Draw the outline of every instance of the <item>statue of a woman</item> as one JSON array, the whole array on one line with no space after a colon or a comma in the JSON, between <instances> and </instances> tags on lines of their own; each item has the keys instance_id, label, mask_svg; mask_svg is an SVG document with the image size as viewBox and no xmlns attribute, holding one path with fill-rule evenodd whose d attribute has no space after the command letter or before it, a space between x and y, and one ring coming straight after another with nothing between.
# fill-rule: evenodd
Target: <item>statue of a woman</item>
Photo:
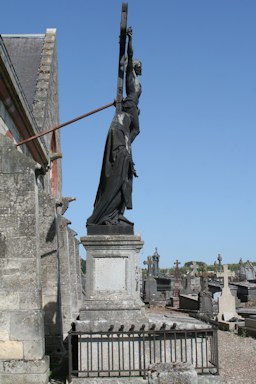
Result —
<instances>
[{"instance_id":1,"label":"statue of a woman","mask_svg":"<svg viewBox=\"0 0 256 384\"><path fill-rule=\"evenodd\" d=\"M133 176L137 176L132 158L131 148L131 144L139 132L139 117L138 103L141 92L141 87L137 76L141 74L141 62L133 62L132 34L132 30L130 27L127 32L128 38L128 62L126 70L126 97L123 102L121 112L115 114L108 133L104 153L100 181L94 205L94 211L87 221L87 225L134 225L123 216L125 209L132 209L132 184Z\"/></svg>"}]
</instances>

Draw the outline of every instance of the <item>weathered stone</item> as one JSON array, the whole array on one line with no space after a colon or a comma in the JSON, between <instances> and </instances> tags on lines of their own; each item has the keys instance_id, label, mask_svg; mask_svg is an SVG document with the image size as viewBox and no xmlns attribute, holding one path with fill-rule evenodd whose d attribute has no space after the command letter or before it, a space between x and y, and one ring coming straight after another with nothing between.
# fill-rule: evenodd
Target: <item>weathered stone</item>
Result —
<instances>
[{"instance_id":1,"label":"weathered stone","mask_svg":"<svg viewBox=\"0 0 256 384\"><path fill-rule=\"evenodd\" d=\"M145 321L144 306L140 298L138 269L139 267L139 252L143 245L140 236L124 235L107 236L93 235L80 239L87 251L87 265L86 298L84 305L80 313L80 319L93 321L104 320L114 321L117 320L121 323L135 321ZM109 278L113 273L115 270L115 279Z\"/></svg>"},{"instance_id":2,"label":"weathered stone","mask_svg":"<svg viewBox=\"0 0 256 384\"><path fill-rule=\"evenodd\" d=\"M0 309L1 311L6 310L14 310L18 308L19 306L19 293L10 289L0 289Z\"/></svg>"},{"instance_id":3,"label":"weathered stone","mask_svg":"<svg viewBox=\"0 0 256 384\"><path fill-rule=\"evenodd\" d=\"M41 340L42 336L43 328L43 321L42 312L39 310L25 310L21 311L14 311L11 313L10 328L10 340L30 341Z\"/></svg>"},{"instance_id":4,"label":"weathered stone","mask_svg":"<svg viewBox=\"0 0 256 384\"><path fill-rule=\"evenodd\" d=\"M24 359L29 360L42 359L44 355L45 351L45 343L44 339L41 338L41 339L34 341L25 341L23 342L24 352Z\"/></svg>"},{"instance_id":5,"label":"weathered stone","mask_svg":"<svg viewBox=\"0 0 256 384\"><path fill-rule=\"evenodd\" d=\"M198 379L197 374L194 368L191 364L185 363L156 363L150 365L148 370L149 372L149 378L148 383L151 384L198 384Z\"/></svg>"},{"instance_id":6,"label":"weathered stone","mask_svg":"<svg viewBox=\"0 0 256 384\"><path fill-rule=\"evenodd\" d=\"M9 338L9 334L10 320L10 316L8 312L6 312L0 311L0 340L5 341L7 341Z\"/></svg>"},{"instance_id":7,"label":"weathered stone","mask_svg":"<svg viewBox=\"0 0 256 384\"><path fill-rule=\"evenodd\" d=\"M3 341L0 340L0 359L6 360L11 359L22 359L23 357L23 343L20 341L13 341L9 340Z\"/></svg>"},{"instance_id":8,"label":"weathered stone","mask_svg":"<svg viewBox=\"0 0 256 384\"><path fill-rule=\"evenodd\" d=\"M15 384L48 384L49 380L49 359L46 355L45 359L32 361L18 360L4 361L0 368L0 383L7 384L13 384L15 381Z\"/></svg>"}]
</instances>

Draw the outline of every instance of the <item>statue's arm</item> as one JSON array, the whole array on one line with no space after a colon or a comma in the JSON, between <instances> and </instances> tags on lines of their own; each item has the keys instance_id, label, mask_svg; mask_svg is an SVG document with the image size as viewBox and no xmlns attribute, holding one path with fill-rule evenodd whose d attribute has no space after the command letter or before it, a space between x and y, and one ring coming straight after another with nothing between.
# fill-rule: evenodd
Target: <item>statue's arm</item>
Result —
<instances>
[{"instance_id":1,"label":"statue's arm","mask_svg":"<svg viewBox=\"0 0 256 384\"><path fill-rule=\"evenodd\" d=\"M126 91L127 95L134 92L133 64L133 54L132 35L132 29L133 28L129 27L127 32L128 38L128 44L127 51L128 61L126 71Z\"/></svg>"}]
</instances>

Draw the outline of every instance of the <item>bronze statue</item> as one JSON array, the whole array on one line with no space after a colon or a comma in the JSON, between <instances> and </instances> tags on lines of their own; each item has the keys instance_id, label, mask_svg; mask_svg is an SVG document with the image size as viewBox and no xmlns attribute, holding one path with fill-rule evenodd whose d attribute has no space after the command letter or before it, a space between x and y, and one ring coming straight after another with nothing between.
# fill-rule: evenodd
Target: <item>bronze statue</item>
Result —
<instances>
[{"instance_id":1,"label":"bronze statue","mask_svg":"<svg viewBox=\"0 0 256 384\"><path fill-rule=\"evenodd\" d=\"M125 209L132 209L132 186L133 176L137 176L132 158L131 145L136 136L139 134L139 113L138 104L141 93L141 86L137 77L141 74L141 63L133 60L132 31L130 27L127 32L128 40L128 50L127 48L128 61L125 75L126 93L126 98L123 100L120 111L116 113L111 124L106 141L103 159L100 181L94 205L94 209L92 214L87 221L87 227L91 225L118 225L133 226L133 224L123 216Z\"/></svg>"}]
</instances>

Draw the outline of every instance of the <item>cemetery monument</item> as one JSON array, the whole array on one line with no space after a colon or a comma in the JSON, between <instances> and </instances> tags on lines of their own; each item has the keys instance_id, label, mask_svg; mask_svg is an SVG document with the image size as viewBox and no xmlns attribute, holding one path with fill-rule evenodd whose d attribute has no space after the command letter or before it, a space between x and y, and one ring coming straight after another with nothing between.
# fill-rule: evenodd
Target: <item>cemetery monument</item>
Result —
<instances>
[{"instance_id":1,"label":"cemetery monument","mask_svg":"<svg viewBox=\"0 0 256 384\"><path fill-rule=\"evenodd\" d=\"M134 140L139 133L139 112L138 105L141 92L141 85L138 78L141 74L142 68L141 62L133 59L133 32L131 27L127 29L127 4L123 3L122 7L120 33L117 91L116 102L116 111L107 136L103 158L100 180L92 214L87 221L87 236L80 239L87 252L87 264L86 299L80 314L80 321L88 321L94 324L104 321L118 322L120 323L145 321L143 304L140 297L140 278L139 255L143 242L139 236L134 234L134 224L124 216L125 209L132 209L132 190L133 178L137 176L134 165L131 146ZM126 96L123 100L123 87L125 83ZM125 69L125 57L127 57L127 64Z\"/></svg>"}]
</instances>

